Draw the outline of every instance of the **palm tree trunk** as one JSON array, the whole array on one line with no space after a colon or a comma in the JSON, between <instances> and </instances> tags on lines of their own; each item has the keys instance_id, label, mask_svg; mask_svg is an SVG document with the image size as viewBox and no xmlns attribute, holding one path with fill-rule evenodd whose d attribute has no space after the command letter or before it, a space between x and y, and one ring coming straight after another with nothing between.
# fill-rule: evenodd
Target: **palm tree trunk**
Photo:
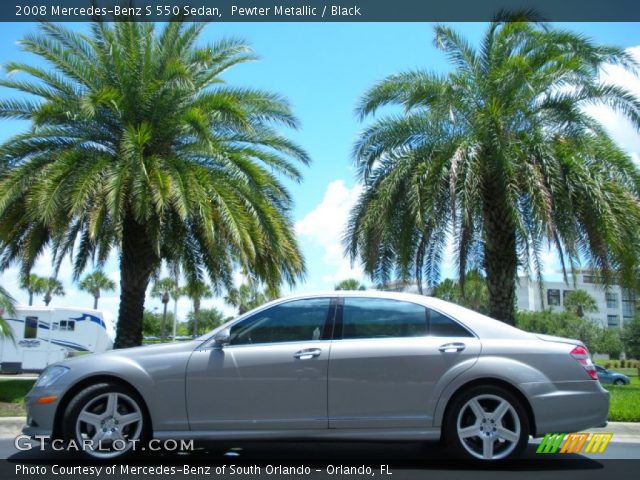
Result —
<instances>
[{"instance_id":1,"label":"palm tree trunk","mask_svg":"<svg viewBox=\"0 0 640 480\"><path fill-rule=\"evenodd\" d=\"M512 221L505 206L504 189L496 182L490 181L485 183L485 195L483 208L484 220L484 239L485 243L484 256L484 264L489 295L489 315L510 325L515 325L515 293L517 270L516 236Z\"/></svg>"},{"instance_id":2,"label":"palm tree trunk","mask_svg":"<svg viewBox=\"0 0 640 480\"><path fill-rule=\"evenodd\" d=\"M174 299L173 315L172 336L172 341L174 341L174 343L176 339L177 323L177 299Z\"/></svg>"},{"instance_id":3,"label":"palm tree trunk","mask_svg":"<svg viewBox=\"0 0 640 480\"><path fill-rule=\"evenodd\" d=\"M29 306L32 306L33 304L33 298L34 292L32 291L27 292L29 293Z\"/></svg>"},{"instance_id":4,"label":"palm tree trunk","mask_svg":"<svg viewBox=\"0 0 640 480\"><path fill-rule=\"evenodd\" d=\"M114 348L126 348L141 345L142 341L142 324L145 296L150 277L157 261L144 226L129 217L123 222L122 247L120 259L121 291L117 332Z\"/></svg>"},{"instance_id":5,"label":"palm tree trunk","mask_svg":"<svg viewBox=\"0 0 640 480\"><path fill-rule=\"evenodd\" d=\"M196 298L193 299L193 308L194 312L193 316L194 322L194 332L193 334L194 338L198 336L198 320L200 308L200 299L196 297Z\"/></svg>"},{"instance_id":6,"label":"palm tree trunk","mask_svg":"<svg viewBox=\"0 0 640 480\"><path fill-rule=\"evenodd\" d=\"M95 295L94 298L94 310L97 310L98 308L98 303L99 295Z\"/></svg>"},{"instance_id":7,"label":"palm tree trunk","mask_svg":"<svg viewBox=\"0 0 640 480\"><path fill-rule=\"evenodd\" d=\"M164 341L166 334L165 335L166 330L166 326L167 310L168 302L163 302L163 314L161 326L161 341Z\"/></svg>"},{"instance_id":8,"label":"palm tree trunk","mask_svg":"<svg viewBox=\"0 0 640 480\"><path fill-rule=\"evenodd\" d=\"M47 292L44 298L45 304L47 306L49 306L50 303L52 299L51 293Z\"/></svg>"}]
</instances>

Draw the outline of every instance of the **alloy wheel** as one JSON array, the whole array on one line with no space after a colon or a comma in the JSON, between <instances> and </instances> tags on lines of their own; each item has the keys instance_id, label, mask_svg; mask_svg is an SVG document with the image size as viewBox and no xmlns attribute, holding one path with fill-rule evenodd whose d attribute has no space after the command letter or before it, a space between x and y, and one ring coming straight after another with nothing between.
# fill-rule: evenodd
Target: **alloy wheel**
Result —
<instances>
[{"instance_id":1,"label":"alloy wheel","mask_svg":"<svg viewBox=\"0 0 640 480\"><path fill-rule=\"evenodd\" d=\"M95 458L111 458L119 456L131 449L136 441L140 439L143 428L143 414L136 401L126 394L119 392L108 392L97 396L86 403L77 417L75 427L76 439L84 446L86 453Z\"/></svg>"},{"instance_id":2,"label":"alloy wheel","mask_svg":"<svg viewBox=\"0 0 640 480\"><path fill-rule=\"evenodd\" d=\"M517 447L521 433L521 422L513 405L503 398L490 394L480 394L467 401L459 411L456 424L456 431L461 444L469 454L476 458L484 460L498 460L506 457Z\"/></svg>"}]
</instances>

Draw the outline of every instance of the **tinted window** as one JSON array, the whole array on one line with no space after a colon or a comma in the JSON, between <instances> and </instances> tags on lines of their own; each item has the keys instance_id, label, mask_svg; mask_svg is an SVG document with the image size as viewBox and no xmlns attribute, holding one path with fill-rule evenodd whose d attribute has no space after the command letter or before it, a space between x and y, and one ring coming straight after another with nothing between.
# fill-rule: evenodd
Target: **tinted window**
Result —
<instances>
[{"instance_id":1,"label":"tinted window","mask_svg":"<svg viewBox=\"0 0 640 480\"><path fill-rule=\"evenodd\" d=\"M429 310L429 333L431 336L444 337L470 337L473 335L458 323L446 316L434 310Z\"/></svg>"},{"instance_id":2,"label":"tinted window","mask_svg":"<svg viewBox=\"0 0 640 480\"><path fill-rule=\"evenodd\" d=\"M230 345L237 345L320 340L330 305L330 298L312 299L296 300L272 307L256 314L234 325L231 329Z\"/></svg>"},{"instance_id":3,"label":"tinted window","mask_svg":"<svg viewBox=\"0 0 640 480\"><path fill-rule=\"evenodd\" d=\"M37 338L38 317L27 316L25 320L25 324L24 337L26 339L33 339Z\"/></svg>"},{"instance_id":4,"label":"tinted window","mask_svg":"<svg viewBox=\"0 0 640 480\"><path fill-rule=\"evenodd\" d=\"M549 306L559 306L560 304L560 290L558 289L548 289L547 292L547 302Z\"/></svg>"},{"instance_id":5,"label":"tinted window","mask_svg":"<svg viewBox=\"0 0 640 480\"><path fill-rule=\"evenodd\" d=\"M363 298L345 298L343 310L343 338L347 339L366 338L407 337L425 336L427 334L426 309L422 306L406 302L387 299Z\"/></svg>"},{"instance_id":6,"label":"tinted window","mask_svg":"<svg viewBox=\"0 0 640 480\"><path fill-rule=\"evenodd\" d=\"M69 331L74 331L75 327L75 321L69 320L61 320L59 324L59 328L60 330Z\"/></svg>"}]
</instances>

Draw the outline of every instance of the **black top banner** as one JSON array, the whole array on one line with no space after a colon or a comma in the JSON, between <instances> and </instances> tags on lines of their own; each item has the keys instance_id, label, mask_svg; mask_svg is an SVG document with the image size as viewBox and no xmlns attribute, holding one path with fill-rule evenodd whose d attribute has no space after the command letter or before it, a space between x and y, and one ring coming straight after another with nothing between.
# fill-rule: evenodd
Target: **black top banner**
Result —
<instances>
[{"instance_id":1,"label":"black top banner","mask_svg":"<svg viewBox=\"0 0 640 480\"><path fill-rule=\"evenodd\" d=\"M179 18L207 22L412 22L435 21L490 21L502 10L517 11L535 10L542 20L550 21L631 22L640 21L640 0L0 0L0 22L27 22L40 21L73 22L96 20L111 21L171 21Z\"/></svg>"}]
</instances>

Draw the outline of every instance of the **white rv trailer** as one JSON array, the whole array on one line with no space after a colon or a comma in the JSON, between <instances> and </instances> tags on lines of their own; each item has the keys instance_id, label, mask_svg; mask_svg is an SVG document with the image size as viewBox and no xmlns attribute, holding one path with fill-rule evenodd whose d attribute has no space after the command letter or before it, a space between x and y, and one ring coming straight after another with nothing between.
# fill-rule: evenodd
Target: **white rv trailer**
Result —
<instances>
[{"instance_id":1,"label":"white rv trailer","mask_svg":"<svg viewBox=\"0 0 640 480\"><path fill-rule=\"evenodd\" d=\"M0 373L39 372L51 364L78 353L99 353L112 348L115 332L109 313L98 310L69 307L47 307L15 306L15 315L4 314L4 318L13 334L13 339L8 338L0 339Z\"/></svg>"}]
</instances>

